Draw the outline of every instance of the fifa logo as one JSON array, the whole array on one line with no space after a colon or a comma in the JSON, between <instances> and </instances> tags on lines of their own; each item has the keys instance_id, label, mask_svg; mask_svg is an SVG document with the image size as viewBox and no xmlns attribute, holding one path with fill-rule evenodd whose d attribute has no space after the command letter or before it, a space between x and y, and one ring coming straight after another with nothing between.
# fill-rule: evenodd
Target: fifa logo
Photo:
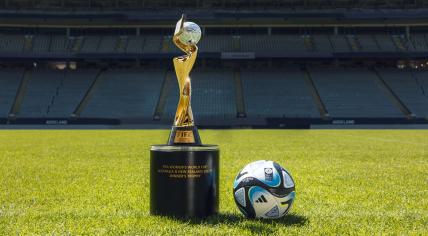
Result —
<instances>
[{"instance_id":1,"label":"fifa logo","mask_svg":"<svg viewBox=\"0 0 428 236\"><path fill-rule=\"evenodd\" d=\"M273 169L271 168L264 168L265 178L266 181L272 181L273 177Z\"/></svg>"},{"instance_id":2,"label":"fifa logo","mask_svg":"<svg viewBox=\"0 0 428 236\"><path fill-rule=\"evenodd\" d=\"M178 133L176 134L182 138L190 138L192 136L192 132L190 131L183 131L181 132L176 132Z\"/></svg>"}]
</instances>

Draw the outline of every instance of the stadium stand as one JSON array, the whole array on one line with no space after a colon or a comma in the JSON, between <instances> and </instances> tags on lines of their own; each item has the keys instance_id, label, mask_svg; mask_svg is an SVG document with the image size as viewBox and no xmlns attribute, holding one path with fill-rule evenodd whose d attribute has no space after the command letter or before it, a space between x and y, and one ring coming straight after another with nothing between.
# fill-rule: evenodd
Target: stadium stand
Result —
<instances>
[{"instance_id":1,"label":"stadium stand","mask_svg":"<svg viewBox=\"0 0 428 236\"><path fill-rule=\"evenodd\" d=\"M86 36L83 38L83 42L81 46L76 46L74 51L79 51L85 53L92 53L97 52L100 45L101 37L97 36Z\"/></svg>"},{"instance_id":2,"label":"stadium stand","mask_svg":"<svg viewBox=\"0 0 428 236\"><path fill-rule=\"evenodd\" d=\"M81 117L105 117L110 118L139 117L147 117L152 118L157 100L159 96L161 85L165 72L160 70L118 69L104 71L97 85L94 89L92 97L82 112Z\"/></svg>"},{"instance_id":3,"label":"stadium stand","mask_svg":"<svg viewBox=\"0 0 428 236\"><path fill-rule=\"evenodd\" d=\"M351 50L347 41L345 37L346 36L340 35L332 35L328 38L330 38L332 46L334 52L348 52Z\"/></svg>"},{"instance_id":4,"label":"stadium stand","mask_svg":"<svg viewBox=\"0 0 428 236\"><path fill-rule=\"evenodd\" d=\"M50 42L51 42L49 46L49 52L56 53L63 53L67 51L69 47L69 40L65 37L67 36L55 35L53 36Z\"/></svg>"},{"instance_id":5,"label":"stadium stand","mask_svg":"<svg viewBox=\"0 0 428 236\"><path fill-rule=\"evenodd\" d=\"M60 2L44 0L37 1L25 0L10 0L2 2L2 8L12 10L21 9L54 10L67 13L73 12L77 9L84 11L99 11L136 10L151 10L172 9L179 8L180 10L184 8L196 11L200 9L221 10L234 10L238 9L245 10L280 10L293 12L300 9L317 11L337 9L395 9L417 9L427 4L425 0L415 1L401 1L397 0L391 1L368 0L360 1L348 1L340 0L320 1L312 0L314 1L274 0L259 0L255 1L239 0L230 1L216 0L207 0L202 2L198 1L175 1L177 2L165 1L147 0L142 2L133 0L122 0L119 5L117 1L109 0L99 1L95 0L90 3L84 1L68 0L64 0Z\"/></svg>"},{"instance_id":6,"label":"stadium stand","mask_svg":"<svg viewBox=\"0 0 428 236\"><path fill-rule=\"evenodd\" d=\"M94 120L111 120L170 124L175 114L178 100L177 82L171 61L172 57L182 54L172 42L171 37L175 21L183 9L189 9L189 19L201 24L203 34L200 42L197 62L192 72L192 103L195 119L203 121L204 126L232 123L237 126L258 125L269 127L271 121L277 119L279 124L290 122L317 123L332 123L338 119L349 119L353 122L428 123L428 109L428 30L426 1L291 1L240 1L154 1L112 0L87 2L74 0L52 1L9 0L3 2L0 12L0 121L22 123L52 119L63 119L85 123Z\"/></svg>"},{"instance_id":7,"label":"stadium stand","mask_svg":"<svg viewBox=\"0 0 428 236\"><path fill-rule=\"evenodd\" d=\"M233 78L233 72L230 70L224 70L220 71L216 70L209 70L207 71L196 71L191 75L194 79L192 85L193 89L192 91L193 95L192 106L195 111L195 117L199 116L204 117L216 118L221 117L227 117L231 118L236 116L236 109Z\"/></svg>"},{"instance_id":8,"label":"stadium stand","mask_svg":"<svg viewBox=\"0 0 428 236\"><path fill-rule=\"evenodd\" d=\"M410 41L415 49L415 51L428 51L428 41L426 40L426 36L423 34L413 34L410 39Z\"/></svg>"},{"instance_id":9,"label":"stadium stand","mask_svg":"<svg viewBox=\"0 0 428 236\"><path fill-rule=\"evenodd\" d=\"M403 116L394 104L389 101L387 96L382 91L376 81L376 75L367 69L337 68L333 70L328 68L309 68L312 78L320 94L321 98L325 104L329 112L332 117L401 117Z\"/></svg>"},{"instance_id":10,"label":"stadium stand","mask_svg":"<svg viewBox=\"0 0 428 236\"><path fill-rule=\"evenodd\" d=\"M333 50L332 42L330 40L328 35L313 35L313 40L314 46L315 51L322 52L332 52Z\"/></svg>"},{"instance_id":11,"label":"stadium stand","mask_svg":"<svg viewBox=\"0 0 428 236\"><path fill-rule=\"evenodd\" d=\"M373 36L374 35L359 35L358 37L360 45L361 45L361 51L376 52L380 51L381 50L377 42Z\"/></svg>"},{"instance_id":12,"label":"stadium stand","mask_svg":"<svg viewBox=\"0 0 428 236\"><path fill-rule=\"evenodd\" d=\"M279 52L299 53L316 52L323 52L327 53L338 52L385 52L408 51L417 51L419 52L428 51L428 43L424 34L414 34L408 39L402 35L370 34L335 35L314 34L312 35L210 35L200 42L199 47L203 53L218 52L268 52L272 53ZM122 53L126 51L128 53L150 53L179 52L173 44L169 35L165 36L159 35L143 35L139 36L125 35L121 36L117 35L87 36L68 37L61 35L4 35L0 37L0 52L17 52L30 51L34 53L47 53L51 52L56 53ZM29 43L25 42L29 39Z\"/></svg>"},{"instance_id":13,"label":"stadium stand","mask_svg":"<svg viewBox=\"0 0 428 236\"><path fill-rule=\"evenodd\" d=\"M163 37L159 35L149 35L145 36L143 51L143 53L159 53L161 50L161 46L163 41Z\"/></svg>"},{"instance_id":14,"label":"stadium stand","mask_svg":"<svg viewBox=\"0 0 428 236\"><path fill-rule=\"evenodd\" d=\"M258 69L243 69L241 75L243 86L245 110L248 117L266 117L311 118L321 117L304 74L300 69L291 68L268 71ZM103 73L80 117L107 117L111 118L124 117L152 117L161 92L161 87L166 71L141 69L111 69ZM403 116L384 93L376 81L376 75L371 71L363 68L357 69L322 69L318 68L309 68L310 75L321 97L332 117L399 117ZM85 69L63 71L43 69L33 70L17 117L69 117L74 111L94 80L97 70ZM231 118L236 116L237 112L234 78L233 70L198 69L193 74L193 108L196 112L195 118ZM378 69L380 75L416 117L428 117L428 99L425 91L428 86L426 72L413 73L397 69ZM8 98L2 105L2 114L7 115L11 107L23 70L2 70L3 95ZM175 77L171 77L165 107L162 119L170 119L174 116L178 97Z\"/></svg>"},{"instance_id":15,"label":"stadium stand","mask_svg":"<svg viewBox=\"0 0 428 236\"><path fill-rule=\"evenodd\" d=\"M412 75L409 71L405 71L396 69L380 69L378 70L384 79L392 89L400 98L406 105L415 116L420 117L428 117L428 100L423 93L423 89L416 79L412 77Z\"/></svg>"},{"instance_id":16,"label":"stadium stand","mask_svg":"<svg viewBox=\"0 0 428 236\"><path fill-rule=\"evenodd\" d=\"M52 117L67 117L71 115L81 100L87 90L94 79L96 75L97 70L93 69L82 69L74 71L71 70L66 72L63 77L61 77L62 80L59 85L56 92L52 98L52 102L48 108L47 116Z\"/></svg>"},{"instance_id":17,"label":"stadium stand","mask_svg":"<svg viewBox=\"0 0 428 236\"><path fill-rule=\"evenodd\" d=\"M241 37L241 47L242 51L269 51L274 52L280 50L291 52L302 52L306 51L303 38L298 35L287 35L283 36L277 35L273 36L265 35L245 35Z\"/></svg>"},{"instance_id":18,"label":"stadium stand","mask_svg":"<svg viewBox=\"0 0 428 236\"><path fill-rule=\"evenodd\" d=\"M210 52L222 52L235 51L234 45L233 42L234 41L233 37L229 36L214 35L212 36L200 41L199 47L201 51Z\"/></svg>"},{"instance_id":19,"label":"stadium stand","mask_svg":"<svg viewBox=\"0 0 428 236\"><path fill-rule=\"evenodd\" d=\"M0 113L3 118L8 116L14 102L15 97L17 93L23 74L23 70L19 69L1 69L0 72Z\"/></svg>"},{"instance_id":20,"label":"stadium stand","mask_svg":"<svg viewBox=\"0 0 428 236\"><path fill-rule=\"evenodd\" d=\"M250 70L243 70L242 73L243 83L247 116L264 117L320 117L320 115L311 96L303 74L300 70L291 68L287 70L270 71Z\"/></svg>"},{"instance_id":21,"label":"stadium stand","mask_svg":"<svg viewBox=\"0 0 428 236\"><path fill-rule=\"evenodd\" d=\"M100 44L99 42L98 52L103 53L112 53L116 51L117 40L120 39L116 36L102 36L101 39Z\"/></svg>"},{"instance_id":22,"label":"stadium stand","mask_svg":"<svg viewBox=\"0 0 428 236\"><path fill-rule=\"evenodd\" d=\"M397 49L391 37L387 35L383 35L379 34L374 36L376 41L379 42L380 42L379 45L382 51L397 51Z\"/></svg>"},{"instance_id":23,"label":"stadium stand","mask_svg":"<svg viewBox=\"0 0 428 236\"><path fill-rule=\"evenodd\" d=\"M55 95L63 77L64 77L64 73L59 71L41 70L35 70L33 72L23 99L18 116L29 117L46 117L49 111L49 107L52 103Z\"/></svg>"},{"instance_id":24,"label":"stadium stand","mask_svg":"<svg viewBox=\"0 0 428 236\"><path fill-rule=\"evenodd\" d=\"M24 39L23 35L1 35L0 38L0 51L9 52L22 52L24 45Z\"/></svg>"},{"instance_id":25,"label":"stadium stand","mask_svg":"<svg viewBox=\"0 0 428 236\"><path fill-rule=\"evenodd\" d=\"M194 112L194 119L205 118L213 118L211 119L220 118L231 118L235 117L237 112L236 110L234 89L233 74L232 70L209 70L195 70L192 74L192 100L192 108ZM168 95L163 118L170 120L175 116L176 109L179 98L178 89L178 85L175 78L170 78L174 81L170 81L171 84Z\"/></svg>"},{"instance_id":26,"label":"stadium stand","mask_svg":"<svg viewBox=\"0 0 428 236\"><path fill-rule=\"evenodd\" d=\"M38 53L45 53L49 51L49 48L51 37L50 37L46 35L40 35L36 37L34 37L32 47L32 51Z\"/></svg>"},{"instance_id":27,"label":"stadium stand","mask_svg":"<svg viewBox=\"0 0 428 236\"><path fill-rule=\"evenodd\" d=\"M141 53L143 49L144 42L144 38L135 36L130 36L128 40L127 47L126 53Z\"/></svg>"},{"instance_id":28,"label":"stadium stand","mask_svg":"<svg viewBox=\"0 0 428 236\"><path fill-rule=\"evenodd\" d=\"M421 90L422 88L422 92L428 99L428 71L424 70L420 70L418 71L413 71L412 74L413 76L416 80L418 85L420 85ZM426 109L428 109L427 107Z\"/></svg>"},{"instance_id":29,"label":"stadium stand","mask_svg":"<svg viewBox=\"0 0 428 236\"><path fill-rule=\"evenodd\" d=\"M66 117L70 116L85 92L94 76L94 71L84 69L77 71L70 71L44 70L36 70L32 71L28 86L25 92L18 116L19 117Z\"/></svg>"}]
</instances>

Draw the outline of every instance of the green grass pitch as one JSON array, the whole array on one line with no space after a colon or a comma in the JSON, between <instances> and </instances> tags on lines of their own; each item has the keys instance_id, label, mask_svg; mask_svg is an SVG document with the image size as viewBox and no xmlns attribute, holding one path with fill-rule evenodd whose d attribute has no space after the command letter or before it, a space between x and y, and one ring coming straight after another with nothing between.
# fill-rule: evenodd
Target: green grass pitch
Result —
<instances>
[{"instance_id":1,"label":"green grass pitch","mask_svg":"<svg viewBox=\"0 0 428 236\"><path fill-rule=\"evenodd\" d=\"M33 234L73 235L80 234L127 234L136 235L159 234L237 234L301 235L320 234L412 234L423 235L428 233L428 131L418 130L205 130L200 132L204 143L219 144L221 149L221 179L220 215L204 220L181 220L149 215L149 150L151 144L165 143L168 134L168 130L63 130L59 131L11 130L0 132L0 235ZM275 160L289 170L295 179L297 195L291 214L280 220L249 220L242 217L233 200L232 185L235 176L244 165L259 159Z\"/></svg>"}]
</instances>

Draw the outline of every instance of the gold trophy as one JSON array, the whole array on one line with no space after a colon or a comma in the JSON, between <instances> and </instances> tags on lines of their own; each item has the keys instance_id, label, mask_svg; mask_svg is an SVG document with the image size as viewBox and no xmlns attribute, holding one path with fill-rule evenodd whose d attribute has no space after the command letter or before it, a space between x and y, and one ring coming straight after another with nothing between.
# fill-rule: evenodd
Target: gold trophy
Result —
<instances>
[{"instance_id":1,"label":"gold trophy","mask_svg":"<svg viewBox=\"0 0 428 236\"><path fill-rule=\"evenodd\" d=\"M197 43L201 37L201 31L199 26L192 22L186 22L184 13L181 18L177 23L174 32L173 41L176 46L185 53L185 55L173 58L173 62L179 86L179 100L173 126L171 132L168 142L169 145L201 145L201 141L196 127L194 124L194 120L191 107L191 80L189 75L192 69L196 59L198 51Z\"/></svg>"},{"instance_id":2,"label":"gold trophy","mask_svg":"<svg viewBox=\"0 0 428 236\"><path fill-rule=\"evenodd\" d=\"M174 122L167 145L152 145L150 155L150 213L154 215L162 215L180 217L193 217L204 218L218 213L219 205L219 149L217 145L202 145L193 117L191 106L191 80L189 76L196 59L198 50L196 44L201 36L201 31L198 25L192 22L186 22L184 14L176 25L173 40L174 44L186 54L172 59L177 77L180 96Z\"/></svg>"}]
</instances>

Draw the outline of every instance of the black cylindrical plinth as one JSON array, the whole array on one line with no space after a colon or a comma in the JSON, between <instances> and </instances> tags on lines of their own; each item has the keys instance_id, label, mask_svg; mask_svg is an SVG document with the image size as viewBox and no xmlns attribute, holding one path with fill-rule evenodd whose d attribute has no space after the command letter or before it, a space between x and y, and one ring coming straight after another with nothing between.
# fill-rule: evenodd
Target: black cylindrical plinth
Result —
<instances>
[{"instance_id":1,"label":"black cylindrical plinth","mask_svg":"<svg viewBox=\"0 0 428 236\"><path fill-rule=\"evenodd\" d=\"M156 215L163 215L181 217L206 217L218 213L219 197L219 151L218 146L213 145L191 146L157 145L151 147L150 170L150 213Z\"/></svg>"}]
</instances>

